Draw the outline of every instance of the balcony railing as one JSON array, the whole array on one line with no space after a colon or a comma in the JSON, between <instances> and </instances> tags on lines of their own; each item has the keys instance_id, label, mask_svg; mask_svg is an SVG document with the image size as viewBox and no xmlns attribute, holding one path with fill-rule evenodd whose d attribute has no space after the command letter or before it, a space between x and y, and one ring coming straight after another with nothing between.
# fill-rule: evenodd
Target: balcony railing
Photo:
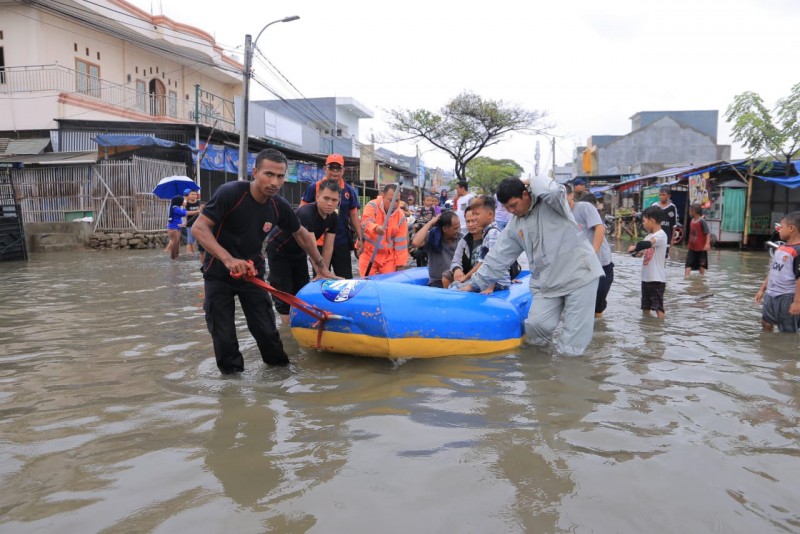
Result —
<instances>
[{"instance_id":1,"label":"balcony railing","mask_svg":"<svg viewBox=\"0 0 800 534\"><path fill-rule=\"evenodd\" d=\"M158 94L140 91L59 65L39 65L35 66L13 67L0 67L0 94L47 92L51 91L73 95L83 99L109 105L124 111L175 119L194 123L196 114L200 123L209 126L216 124L216 128L226 131L234 131L234 103L219 96L202 91L204 95L210 97L211 102L205 100L201 102L197 113L194 99L188 100L165 94Z\"/></svg>"}]
</instances>

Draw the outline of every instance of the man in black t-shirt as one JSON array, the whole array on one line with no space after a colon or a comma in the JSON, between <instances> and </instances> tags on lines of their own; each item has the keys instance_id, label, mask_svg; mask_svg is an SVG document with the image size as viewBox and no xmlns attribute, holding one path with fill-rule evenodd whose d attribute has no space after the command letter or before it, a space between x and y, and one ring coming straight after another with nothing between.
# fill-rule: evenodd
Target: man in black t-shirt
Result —
<instances>
[{"instance_id":1,"label":"man in black t-shirt","mask_svg":"<svg viewBox=\"0 0 800 534\"><path fill-rule=\"evenodd\" d=\"M261 252L263 241L274 226L279 226L293 235L300 247L307 252L321 277L332 277L316 247L315 240L301 224L287 201L277 195L286 177L287 161L281 151L267 149L257 154L252 181L240 181L225 183L215 192L193 225L193 232L197 240L207 251L203 267L205 294L204 307L208 329L212 337L217 365L221 373L228 374L244 371L244 360L240 351L236 334L234 297L238 297L250 331L257 343L263 360L266 364L286 365L289 361L276 328L271 299L265 291L241 278L233 278L231 274L244 275L250 273L263 280L265 269L265 262Z\"/></svg>"},{"instance_id":2,"label":"man in black t-shirt","mask_svg":"<svg viewBox=\"0 0 800 534\"><path fill-rule=\"evenodd\" d=\"M266 250L269 267L269 282L277 289L294 295L310 281L307 262L308 255L298 244L293 235L278 227L270 235ZM338 216L336 212L340 199L340 186L336 181L324 180L316 191L316 202L300 206L296 212L302 226L315 236L317 246L322 255L325 265L329 265L332 257L338 224ZM290 305L277 299L275 306L284 325L288 325Z\"/></svg>"},{"instance_id":3,"label":"man in black t-shirt","mask_svg":"<svg viewBox=\"0 0 800 534\"><path fill-rule=\"evenodd\" d=\"M192 226L197 217L200 212L201 202L200 204L198 193L187 188L184 192L184 196L186 199L185 210L186 208L186 223L185 227L186 231L186 253L194 253L195 251L194 247L195 239L192 233Z\"/></svg>"}]
</instances>

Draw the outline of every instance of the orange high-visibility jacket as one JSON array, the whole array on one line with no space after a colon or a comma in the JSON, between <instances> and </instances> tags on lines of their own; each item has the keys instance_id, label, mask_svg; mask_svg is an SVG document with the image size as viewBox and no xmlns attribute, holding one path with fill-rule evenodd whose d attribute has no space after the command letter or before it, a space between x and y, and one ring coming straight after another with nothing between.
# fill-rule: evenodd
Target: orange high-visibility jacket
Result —
<instances>
[{"instance_id":1,"label":"orange high-visibility jacket","mask_svg":"<svg viewBox=\"0 0 800 534\"><path fill-rule=\"evenodd\" d=\"M407 221L402 211L395 206L395 211L390 215L385 234L380 237L376 232L377 228L383 226L386 216L382 195L367 203L363 210L361 222L365 238L363 255L370 257L378 244L378 251L375 257L375 263L382 265L392 263L396 266L404 266L408 261L409 256L408 249L408 232Z\"/></svg>"}]
</instances>

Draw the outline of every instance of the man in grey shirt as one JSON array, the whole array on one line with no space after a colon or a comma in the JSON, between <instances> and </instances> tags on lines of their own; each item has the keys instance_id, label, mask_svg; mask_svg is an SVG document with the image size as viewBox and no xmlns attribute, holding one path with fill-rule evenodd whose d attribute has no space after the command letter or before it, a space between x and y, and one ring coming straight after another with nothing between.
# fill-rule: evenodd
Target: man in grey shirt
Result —
<instances>
[{"instance_id":1,"label":"man in grey shirt","mask_svg":"<svg viewBox=\"0 0 800 534\"><path fill-rule=\"evenodd\" d=\"M584 233L597 254L604 272L599 280L595 305L595 318L600 318L607 307L607 297L614 278L614 266L610 247L605 238L606 228L596 207L596 199L592 193L584 193L579 196L571 191L570 186L566 186L568 202L579 227Z\"/></svg>"},{"instance_id":2,"label":"man in grey shirt","mask_svg":"<svg viewBox=\"0 0 800 534\"><path fill-rule=\"evenodd\" d=\"M429 286L443 288L442 276L445 271L449 270L455 250L462 236L460 232L460 220L453 210L446 210L435 216L416 232L412 240L412 246L424 249L428 256Z\"/></svg>"},{"instance_id":3,"label":"man in grey shirt","mask_svg":"<svg viewBox=\"0 0 800 534\"><path fill-rule=\"evenodd\" d=\"M570 355L582 355L592 338L594 325L593 312L598 281L603 271L595 251L579 229L567 202L565 187L546 177L534 177L527 187L519 178L508 178L502 181L497 190L497 198L514 217L509 223L485 258L481 267L471 279L482 289L501 278L521 253L526 252L531 265L530 287L533 297L525 328L528 340L535 345L548 345L563 313L563 329L557 343L557 351Z\"/></svg>"}]
</instances>

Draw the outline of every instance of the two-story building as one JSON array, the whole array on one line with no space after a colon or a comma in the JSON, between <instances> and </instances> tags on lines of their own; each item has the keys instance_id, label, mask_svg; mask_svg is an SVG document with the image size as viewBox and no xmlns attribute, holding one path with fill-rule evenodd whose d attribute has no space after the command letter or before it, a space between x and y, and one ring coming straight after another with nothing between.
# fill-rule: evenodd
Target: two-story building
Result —
<instances>
[{"instance_id":1,"label":"two-story building","mask_svg":"<svg viewBox=\"0 0 800 534\"><path fill-rule=\"evenodd\" d=\"M583 149L575 154L574 168L580 169L579 175L588 176L630 174L644 175L661 171L680 164L717 161L730 158L730 145L717 145L718 110L690 110L686 111L642 111L631 116L631 131L624 135L592 135Z\"/></svg>"},{"instance_id":2,"label":"two-story building","mask_svg":"<svg viewBox=\"0 0 800 534\"><path fill-rule=\"evenodd\" d=\"M6 1L0 8L0 137L50 137L55 151L86 149L92 132L82 136L83 141L59 137L56 133L65 121L143 123L150 129L159 124L207 125L223 131L234 131L234 95L240 92L242 65L224 53L211 35L197 28L176 22L165 16L151 15L122 0L62 0L55 2L44 0Z\"/></svg>"}]
</instances>

